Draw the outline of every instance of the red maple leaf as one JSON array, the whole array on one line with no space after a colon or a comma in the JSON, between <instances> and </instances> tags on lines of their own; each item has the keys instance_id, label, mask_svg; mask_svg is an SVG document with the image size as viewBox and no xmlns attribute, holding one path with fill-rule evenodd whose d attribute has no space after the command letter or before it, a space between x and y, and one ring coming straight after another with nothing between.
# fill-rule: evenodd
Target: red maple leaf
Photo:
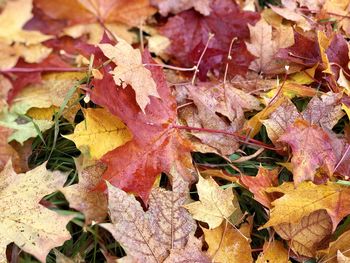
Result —
<instances>
[{"instance_id":1,"label":"red maple leaf","mask_svg":"<svg viewBox=\"0 0 350 263\"><path fill-rule=\"evenodd\" d=\"M214 34L214 38L210 41L199 68L199 78L204 80L208 71L214 69L223 69L228 61L229 65L229 74L234 75L238 74L245 75L251 62L255 57L250 54L247 50L244 40L249 39L249 30L247 24L254 24L259 20L260 14L253 12L241 11L238 5L234 1L226 0L214 0L211 4L212 13L208 16L204 16L193 10L184 11L169 19L167 23L160 29L162 34L168 37L171 41L171 45L168 51L180 66L191 67L196 65L206 45L210 33ZM232 60L227 61L227 58L231 42L234 37L238 38L233 44L231 52Z\"/></svg>"},{"instance_id":2,"label":"red maple leaf","mask_svg":"<svg viewBox=\"0 0 350 263\"><path fill-rule=\"evenodd\" d=\"M133 139L124 145L108 153L102 157L102 161L107 164L108 168L104 174L103 179L124 190L139 195L146 203L151 189L157 176L163 172L170 173L172 167L176 167L177 171L186 179L191 179L191 168L192 166L190 152L191 148L191 143L181 137L180 132L174 127L176 119L176 104L175 99L172 95L164 77L161 68L149 66L153 78L157 84L157 89L161 99L152 97L150 104L145 108L146 115L142 112L136 101L134 90L129 85L124 89L115 85L113 78L108 72L112 70L111 64L103 68L104 74L104 79L93 81L94 88L91 93L91 98L93 102L106 108L113 114L122 119L133 135ZM150 64L155 64L148 52L143 53L143 63ZM105 184L101 183L98 189L105 189ZM101 54L94 54L98 61Z\"/></svg>"}]
</instances>

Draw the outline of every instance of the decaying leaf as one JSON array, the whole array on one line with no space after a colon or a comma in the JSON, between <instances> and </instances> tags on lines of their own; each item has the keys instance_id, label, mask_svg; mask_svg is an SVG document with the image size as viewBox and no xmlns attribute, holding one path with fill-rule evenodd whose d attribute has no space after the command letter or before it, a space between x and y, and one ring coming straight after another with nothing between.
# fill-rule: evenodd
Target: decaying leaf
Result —
<instances>
[{"instance_id":1,"label":"decaying leaf","mask_svg":"<svg viewBox=\"0 0 350 263\"><path fill-rule=\"evenodd\" d=\"M107 214L107 198L106 194L93 190L101 180L101 176L105 169L104 165L100 163L96 163L87 161L83 158L79 157L81 158L75 160L78 172L79 178L79 183L77 184L62 188L60 190L65 196L68 202L70 207L82 212L85 216L85 224L88 225L93 222L102 222L106 218Z\"/></svg>"},{"instance_id":2,"label":"decaying leaf","mask_svg":"<svg viewBox=\"0 0 350 263\"><path fill-rule=\"evenodd\" d=\"M185 0L151 0L151 3L158 8L161 15L166 16L170 13L176 14L182 11L192 8L204 15L209 15L211 11L210 6L210 0L189 0L191 1Z\"/></svg>"},{"instance_id":3,"label":"decaying leaf","mask_svg":"<svg viewBox=\"0 0 350 263\"><path fill-rule=\"evenodd\" d=\"M222 222L230 217L235 210L240 208L235 207L233 201L235 197L231 188L224 190L220 188L213 178L204 179L199 175L199 180L197 184L197 190L199 197L199 201L188 204L184 206L192 214L194 219L208 223L211 230L221 225Z\"/></svg>"},{"instance_id":4,"label":"decaying leaf","mask_svg":"<svg viewBox=\"0 0 350 263\"><path fill-rule=\"evenodd\" d=\"M109 58L117 65L112 72L114 80L117 86L122 86L124 89L128 84L135 90L136 96L136 100L143 112L145 112L145 108L150 102L149 96L159 97L156 84L152 77L151 73L142 63L142 57L140 51L137 49L135 49L124 40L118 37L118 43L114 47L109 44L99 44L99 48L101 49L105 56Z\"/></svg>"},{"instance_id":5,"label":"decaying leaf","mask_svg":"<svg viewBox=\"0 0 350 263\"><path fill-rule=\"evenodd\" d=\"M349 214L350 191L349 187L340 185L332 182L327 182L327 184L317 185L311 182L302 182L296 188L293 183L286 182L279 186L266 189L266 191L270 193L274 192L283 194L283 196L272 202L273 209L272 207L269 220L263 227L276 226L283 223L289 223L293 224L301 222L302 218L308 216L313 212L324 209L326 210L332 221L332 230L334 230L342 219Z\"/></svg>"},{"instance_id":6,"label":"decaying leaf","mask_svg":"<svg viewBox=\"0 0 350 263\"><path fill-rule=\"evenodd\" d=\"M343 255L344 256L349 257L350 255L350 249L349 251L350 243L350 231L346 231L340 235L337 239L329 244L328 248L321 250L317 252L317 257L321 262L338 263L337 258L338 252L342 253Z\"/></svg>"},{"instance_id":7,"label":"decaying leaf","mask_svg":"<svg viewBox=\"0 0 350 263\"><path fill-rule=\"evenodd\" d=\"M42 206L39 202L45 196L57 190L62 187L68 175L56 171L52 172L45 169L45 163L30 171L25 174L17 174L12 170L11 163L8 163L5 168L0 174L1 188L0 192L1 204L1 208L0 223L1 227L0 236L0 262L6 262L6 257L5 253L7 245L13 242L23 250L33 255L42 262L46 262L46 256L52 248L62 245L66 240L70 239L70 235L66 228L67 223L73 218L70 216L63 216Z\"/></svg>"},{"instance_id":8,"label":"decaying leaf","mask_svg":"<svg viewBox=\"0 0 350 263\"><path fill-rule=\"evenodd\" d=\"M106 110L102 108L93 109L93 108L83 110L85 118L85 120L77 125L73 134L64 136L68 139L74 141L78 149L79 149L87 156L93 159L99 159L108 152L124 144L130 140L132 136L126 127L119 118L111 114Z\"/></svg>"},{"instance_id":9,"label":"decaying leaf","mask_svg":"<svg viewBox=\"0 0 350 263\"><path fill-rule=\"evenodd\" d=\"M233 263L248 263L253 262L252 254L250 244L250 231L251 227L248 223L244 223L239 229L235 228L227 222L223 222L220 226L211 230L206 229L202 227L203 233L204 231L205 240L209 247L207 253L212 258L212 262Z\"/></svg>"},{"instance_id":10,"label":"decaying leaf","mask_svg":"<svg viewBox=\"0 0 350 263\"><path fill-rule=\"evenodd\" d=\"M332 232L332 224L331 220L329 216L325 210L318 210L313 212L307 216L303 217L300 222L294 224L288 223L283 223L273 227L279 235L285 240L290 241L290 247L297 255L309 257L314 257L318 248L323 246L325 241L329 238Z\"/></svg>"},{"instance_id":11,"label":"decaying leaf","mask_svg":"<svg viewBox=\"0 0 350 263\"><path fill-rule=\"evenodd\" d=\"M248 51L252 54L258 58L250 64L249 68L259 73L267 74L283 72L285 71L284 64L276 62L275 56L279 48L286 48L294 44L294 40L292 27L282 26L282 25L273 32L271 26L263 19L262 19L256 23L255 26L248 25L250 32L250 42L246 43Z\"/></svg>"},{"instance_id":12,"label":"decaying leaf","mask_svg":"<svg viewBox=\"0 0 350 263\"><path fill-rule=\"evenodd\" d=\"M144 212L140 204L134 197L129 195L123 191L109 184L108 191L109 209L112 223L106 223L100 225L111 232L113 236L123 247L128 255L140 262L163 262L169 255L171 249L184 249L189 237L195 231L195 224L189 213L182 207L189 197L188 186L179 176L174 182L172 191L167 191L161 188L154 188L151 192L148 211Z\"/></svg>"},{"instance_id":13,"label":"decaying leaf","mask_svg":"<svg viewBox=\"0 0 350 263\"><path fill-rule=\"evenodd\" d=\"M305 180L314 180L317 169L323 169L328 176L332 175L338 160L337 161L336 151L333 146L331 137L326 131L315 125L311 125L307 122L303 120L298 120L293 124L287 130L279 139L279 141L287 143L291 146L293 153L292 161L293 169L293 177L296 185Z\"/></svg>"}]
</instances>

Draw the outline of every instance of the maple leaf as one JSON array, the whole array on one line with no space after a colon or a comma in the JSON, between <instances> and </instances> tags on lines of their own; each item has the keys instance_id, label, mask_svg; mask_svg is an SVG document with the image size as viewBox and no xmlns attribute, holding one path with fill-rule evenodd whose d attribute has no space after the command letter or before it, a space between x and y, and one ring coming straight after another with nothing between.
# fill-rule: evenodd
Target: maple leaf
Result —
<instances>
[{"instance_id":1,"label":"maple leaf","mask_svg":"<svg viewBox=\"0 0 350 263\"><path fill-rule=\"evenodd\" d=\"M8 163L4 170L0 173L1 187L0 195L2 200L1 207L0 223L2 231L0 231L0 262L6 262L6 246L12 242L14 242L23 250L33 255L42 262L46 262L46 256L52 248L62 245L66 240L70 239L70 235L66 228L67 223L73 218L70 216L62 216L46 208L39 204L40 200L45 196L57 190L62 187L68 175L56 171L52 172L45 169L46 163L24 174L17 174L12 170L11 163Z\"/></svg>"},{"instance_id":2,"label":"maple leaf","mask_svg":"<svg viewBox=\"0 0 350 263\"><path fill-rule=\"evenodd\" d=\"M208 263L212 262L202 251L202 241L198 239L193 236L190 236L187 243L185 247L180 249L172 249L169 256L168 257L164 262L165 263L182 263L193 262Z\"/></svg>"},{"instance_id":3,"label":"maple leaf","mask_svg":"<svg viewBox=\"0 0 350 263\"><path fill-rule=\"evenodd\" d=\"M325 210L319 210L313 212L307 216L303 217L300 222L294 224L288 223L284 223L274 226L275 231L279 234L281 238L290 242L290 247L297 255L309 257L314 257L318 248L323 246L323 242L329 238L332 232L332 223L329 216Z\"/></svg>"},{"instance_id":4,"label":"maple leaf","mask_svg":"<svg viewBox=\"0 0 350 263\"><path fill-rule=\"evenodd\" d=\"M190 234L194 232L195 228L195 224L189 213L182 207L189 197L188 190L188 185L178 176L173 184L173 191L168 191L161 188L154 188L151 192L148 211L144 212L140 204L134 197L129 195L123 191L109 184L108 191L109 209L112 223L105 223L100 225L111 232L113 236L123 247L128 255L141 262L163 262L168 256L171 249L183 249L187 242Z\"/></svg>"},{"instance_id":5,"label":"maple leaf","mask_svg":"<svg viewBox=\"0 0 350 263\"><path fill-rule=\"evenodd\" d=\"M211 12L209 16L203 16L192 10L184 11L169 19L167 23L159 31L171 40L171 45L168 49L168 53L173 56L176 62L181 65L187 67L193 67L198 61L205 47L208 40L209 33L214 34L214 37L209 43L208 49L205 53L199 66L199 75L200 79L205 79L208 71L214 69L224 69L227 62L229 65L229 74L234 75L238 74L243 75L246 73L250 63L254 58L247 50L244 41L249 38L249 32L247 24L253 24L260 18L257 13L240 10L239 6L232 1L228 0L215 0L210 3ZM230 54L233 59L229 60L226 59L228 55L231 41L235 37L239 38L234 43Z\"/></svg>"},{"instance_id":6,"label":"maple leaf","mask_svg":"<svg viewBox=\"0 0 350 263\"><path fill-rule=\"evenodd\" d=\"M59 107L63 104L67 94L77 82L78 80L82 79L85 75L84 73L76 72L67 73L54 73L43 75L41 83L33 84L26 87L17 93L11 104L10 111L19 115L24 114L35 118L37 112L48 118L39 118L44 119L51 120L54 113L58 111ZM63 116L70 120L74 119L76 113L80 108L77 104L73 104L79 99L78 93L74 93L69 100L66 107L62 113Z\"/></svg>"},{"instance_id":7,"label":"maple leaf","mask_svg":"<svg viewBox=\"0 0 350 263\"><path fill-rule=\"evenodd\" d=\"M350 243L350 231L344 231L335 241L331 242L330 242L329 246L325 249L317 251L317 257L321 262L338 263L337 256L339 252L343 254L343 256L345 256L349 257L350 255L349 247Z\"/></svg>"},{"instance_id":8,"label":"maple leaf","mask_svg":"<svg viewBox=\"0 0 350 263\"><path fill-rule=\"evenodd\" d=\"M254 199L264 205L265 207L270 208L271 206L271 197L264 190L268 187L278 186L278 177L279 173L277 169L273 170L269 170L263 167L264 166L259 166L258 174L254 177L252 176L248 176L244 175L239 178L240 182L246 187L254 194Z\"/></svg>"},{"instance_id":9,"label":"maple leaf","mask_svg":"<svg viewBox=\"0 0 350 263\"><path fill-rule=\"evenodd\" d=\"M275 73L280 73L285 71L284 64L277 61L274 58L280 48L286 48L294 44L293 31L292 27L282 26L278 27L273 36L272 28L264 19L260 19L254 26L248 25L250 33L250 41L246 43L248 51L252 54L258 58L250 63L249 68L259 73L268 74Z\"/></svg>"},{"instance_id":10,"label":"maple leaf","mask_svg":"<svg viewBox=\"0 0 350 263\"><path fill-rule=\"evenodd\" d=\"M70 207L82 212L85 216L85 225L89 225L93 222L102 222L107 215L107 196L103 193L97 191L93 191L97 184L99 183L101 176L105 169L104 165L100 163L92 163L88 161L83 158L79 158L74 160L75 162L79 177L79 183L62 188L60 190L65 196L68 202Z\"/></svg>"},{"instance_id":11,"label":"maple leaf","mask_svg":"<svg viewBox=\"0 0 350 263\"><path fill-rule=\"evenodd\" d=\"M0 26L2 29L0 33L0 58L1 64L0 69L7 69L13 67L18 61L19 57L23 57L28 63L40 62L50 54L51 49L39 44L42 42L51 38L51 36L45 35L38 31L28 31L21 29L24 25L32 16L31 12L32 6L32 0L18 0L14 1L8 1L3 11L0 15Z\"/></svg>"},{"instance_id":12,"label":"maple leaf","mask_svg":"<svg viewBox=\"0 0 350 263\"><path fill-rule=\"evenodd\" d=\"M229 84L225 85L214 83L198 83L196 86L192 85L181 86L177 87L177 92L182 96L186 95L187 98L192 100L194 105L179 108L179 118L185 120L188 126L209 129L217 129L233 133L241 129L245 120L244 112L255 109L256 110L260 109L260 102L253 96L233 87ZM222 154L227 155L231 154L238 149L238 142L232 136L221 134L215 134L206 132L194 131L190 133L201 140L201 142L213 147ZM183 98L183 104L188 103Z\"/></svg>"},{"instance_id":13,"label":"maple leaf","mask_svg":"<svg viewBox=\"0 0 350 263\"><path fill-rule=\"evenodd\" d=\"M49 2L45 0L34 0L36 6L43 10L45 14L55 19L61 19L66 20L71 24L103 21L104 22L120 22L132 26L138 26L147 19L146 18L154 13L155 9L150 6L148 0L92 0L94 1L86 0L60 0L52 2ZM75 15L72 16L72 11Z\"/></svg>"},{"instance_id":14,"label":"maple leaf","mask_svg":"<svg viewBox=\"0 0 350 263\"><path fill-rule=\"evenodd\" d=\"M285 0L281 0L283 7L279 7L272 5L271 4L270 8L279 15L286 19L291 21L296 22L297 25L305 31L310 30L311 27L308 21L303 15L303 14L298 11L297 6L297 2L295 1Z\"/></svg>"},{"instance_id":15,"label":"maple leaf","mask_svg":"<svg viewBox=\"0 0 350 263\"><path fill-rule=\"evenodd\" d=\"M94 88L91 94L92 101L99 105L103 106L113 114L119 117L126 125L133 136L132 140L124 145L119 147L103 156L101 160L107 165L107 169L103 176L103 178L112 184L128 192L132 192L138 194L146 202L151 189L156 177L162 172L169 173L172 166L176 165L180 174L188 181L192 180L192 167L190 151L193 147L189 141L185 140L177 129L172 126L176 124L176 107L175 100L166 84L162 70L158 67L148 67L152 74L152 78L156 81L158 94L162 98L150 97L151 102L145 109L145 114L141 111L135 99L135 94L132 88L128 86L124 89L116 87L111 75L106 72L111 71L107 67L103 80L93 80ZM149 54L144 52L142 61L146 64L150 64L154 63ZM103 182L100 188L104 188Z\"/></svg>"},{"instance_id":16,"label":"maple leaf","mask_svg":"<svg viewBox=\"0 0 350 263\"><path fill-rule=\"evenodd\" d=\"M265 241L263 248L263 252L260 253L258 259L257 257L256 263L264 263L269 262L280 263L284 263L288 262L288 263L292 262L288 260L289 256L288 257L288 252L284 246L283 243L277 240L272 240L274 241Z\"/></svg>"},{"instance_id":17,"label":"maple leaf","mask_svg":"<svg viewBox=\"0 0 350 263\"><path fill-rule=\"evenodd\" d=\"M118 43L114 47L109 44L100 44L98 45L106 57L110 58L113 62L117 65L112 72L114 80L117 86L122 86L124 89L128 84L135 90L136 96L136 100L143 112L145 112L145 108L150 102L149 96L159 97L156 84L152 77L151 73L148 69L143 66L141 53L139 49L135 49L124 40L118 37Z\"/></svg>"},{"instance_id":18,"label":"maple leaf","mask_svg":"<svg viewBox=\"0 0 350 263\"><path fill-rule=\"evenodd\" d=\"M167 16L170 13L176 14L180 12L188 9L193 8L200 13L204 15L209 15L211 11L210 6L210 1L208 0L189 0L191 1L185 0L151 0L151 4L159 9L159 13L163 16Z\"/></svg>"},{"instance_id":19,"label":"maple leaf","mask_svg":"<svg viewBox=\"0 0 350 263\"><path fill-rule=\"evenodd\" d=\"M194 219L208 223L210 229L218 227L223 221L228 219L239 207L235 207L233 201L235 197L231 188L224 190L220 188L213 178L205 179L199 176L199 180L196 186L200 201L193 202L184 206L192 214Z\"/></svg>"},{"instance_id":20,"label":"maple leaf","mask_svg":"<svg viewBox=\"0 0 350 263\"><path fill-rule=\"evenodd\" d=\"M292 147L293 156L291 161L293 166L293 174L294 182L296 185L305 180L314 180L317 169L323 169L328 175L332 174L338 161L330 135L325 131L316 125L312 125L303 120L297 120L294 124L288 127L286 132L280 137L278 141L287 143Z\"/></svg>"},{"instance_id":21,"label":"maple leaf","mask_svg":"<svg viewBox=\"0 0 350 263\"><path fill-rule=\"evenodd\" d=\"M308 121L312 124L318 124L322 127L331 130L344 115L344 113L341 108L341 102L342 94L329 92L319 98L316 96L313 97L308 104L307 107L303 113L303 118Z\"/></svg>"},{"instance_id":22,"label":"maple leaf","mask_svg":"<svg viewBox=\"0 0 350 263\"><path fill-rule=\"evenodd\" d=\"M11 129L4 127L0 126L0 171L4 168L7 162L8 162L11 158L13 162L16 160L18 160L19 156L18 154L12 146L8 144L8 137L11 135L12 131Z\"/></svg>"},{"instance_id":23,"label":"maple leaf","mask_svg":"<svg viewBox=\"0 0 350 263\"><path fill-rule=\"evenodd\" d=\"M274 187L266 189L269 194L274 192L283 194L283 196L272 202L273 209L272 207L270 214L270 220L263 227L275 226L284 223L289 223L294 224L300 222L302 218L309 215L313 212L322 209L326 210L332 221L332 230L334 230L343 217L347 216L350 212L348 208L349 207L349 202L350 188L332 182L328 182L324 185L316 185L311 182L301 182L296 189L292 182L287 182L278 187Z\"/></svg>"},{"instance_id":24,"label":"maple leaf","mask_svg":"<svg viewBox=\"0 0 350 263\"><path fill-rule=\"evenodd\" d=\"M122 145L131 140L132 136L125 125L121 121L121 120L104 109L102 108L93 109L93 108L83 109L85 120L76 126L73 134L64 136L66 138L73 141L80 150L87 156L93 159L99 159L108 152ZM95 142L101 142L98 144Z\"/></svg>"},{"instance_id":25,"label":"maple leaf","mask_svg":"<svg viewBox=\"0 0 350 263\"><path fill-rule=\"evenodd\" d=\"M279 141L278 141L281 136L285 133L288 127L294 123L296 119L301 118L301 114L298 111L294 104L287 98L283 97L279 105L270 115L268 119L260 121L265 125L268 136L273 143L273 144L278 145Z\"/></svg>"},{"instance_id":26,"label":"maple leaf","mask_svg":"<svg viewBox=\"0 0 350 263\"><path fill-rule=\"evenodd\" d=\"M209 247L207 253L212 258L212 262L233 263L239 263L241 262L246 263L253 262L252 253L249 240L251 229L249 223L244 223L239 229L235 228L230 224L224 222L218 227L212 230L201 227L204 233L205 240Z\"/></svg>"}]
</instances>

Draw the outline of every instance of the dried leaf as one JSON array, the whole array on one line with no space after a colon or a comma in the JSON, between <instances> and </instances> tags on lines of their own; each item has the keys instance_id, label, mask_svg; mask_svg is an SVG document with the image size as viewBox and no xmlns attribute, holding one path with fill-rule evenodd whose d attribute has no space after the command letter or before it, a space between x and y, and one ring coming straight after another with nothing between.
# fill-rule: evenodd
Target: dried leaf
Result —
<instances>
[{"instance_id":1,"label":"dried leaf","mask_svg":"<svg viewBox=\"0 0 350 263\"><path fill-rule=\"evenodd\" d=\"M218 227L223 221L228 219L239 207L235 207L233 201L235 197L231 188L224 190L220 188L213 178L204 179L199 175L199 180L197 184L197 190L199 197L199 201L188 204L184 206L192 214L194 219L208 223L210 229Z\"/></svg>"},{"instance_id":2,"label":"dried leaf","mask_svg":"<svg viewBox=\"0 0 350 263\"><path fill-rule=\"evenodd\" d=\"M326 131L315 125L311 125L307 122L302 120L297 120L293 125L289 126L284 134L280 137L278 141L287 143L291 146L293 154L292 161L294 182L296 185L305 180L314 180L317 169L323 169L329 177L333 173L338 160L337 161L336 151L332 143L330 135Z\"/></svg>"},{"instance_id":3,"label":"dried leaf","mask_svg":"<svg viewBox=\"0 0 350 263\"><path fill-rule=\"evenodd\" d=\"M349 257L350 255L350 249L349 251L350 243L350 231L346 231L340 235L336 240L330 243L327 249L324 249L317 252L317 258L321 260L322 262L335 263L339 263L337 260L337 256L338 252L341 252L344 256Z\"/></svg>"},{"instance_id":4,"label":"dried leaf","mask_svg":"<svg viewBox=\"0 0 350 263\"><path fill-rule=\"evenodd\" d=\"M172 192L159 188L154 188L151 192L148 211L144 212L140 204L134 197L115 187L108 185L109 198L109 209L112 223L101 224L101 226L108 230L123 247L128 255L141 262L161 262L167 258L171 249L184 249L189 237L195 230L195 224L188 212L182 207L189 197L187 184L178 177L179 180L174 181Z\"/></svg>"},{"instance_id":5,"label":"dried leaf","mask_svg":"<svg viewBox=\"0 0 350 263\"><path fill-rule=\"evenodd\" d=\"M343 217L347 216L349 214L350 200L349 196L350 194L350 188L332 182L328 182L324 185L317 185L311 182L302 182L295 188L294 183L288 182L276 187L265 189L269 194L274 192L283 194L284 195L271 203L273 207L270 213L270 220L263 227L275 226L284 223L289 223L294 224L300 222L304 216L305 217L315 211L325 209L332 220L332 229L334 230Z\"/></svg>"},{"instance_id":6,"label":"dried leaf","mask_svg":"<svg viewBox=\"0 0 350 263\"><path fill-rule=\"evenodd\" d=\"M46 163L24 174L17 174L12 170L11 163L8 163L4 170L0 173L1 187L0 196L1 194L1 211L0 222L2 231L0 240L0 262L6 262L6 257L5 253L7 244L14 242L23 250L33 255L42 262L46 262L46 256L52 248L62 245L66 240L70 239L70 235L66 228L67 223L73 218L70 216L62 216L46 208L39 204L40 200L45 196L59 189L66 182L67 175L57 171L53 172L49 171L45 168Z\"/></svg>"},{"instance_id":7,"label":"dried leaf","mask_svg":"<svg viewBox=\"0 0 350 263\"><path fill-rule=\"evenodd\" d=\"M300 222L292 224L290 223L283 223L273 227L279 235L285 240L290 241L290 248L298 255L309 257L314 257L319 247L323 246L324 242L329 238L332 232L332 224L331 220L329 216L325 210L318 210L302 218Z\"/></svg>"},{"instance_id":8,"label":"dried leaf","mask_svg":"<svg viewBox=\"0 0 350 263\"><path fill-rule=\"evenodd\" d=\"M207 253L212 258L212 262L231 263L248 263L253 262L252 254L250 244L250 227L248 223L243 224L239 229L234 228L230 223L224 222L218 227L214 229L210 230L203 228L202 229L204 233L205 240L209 247Z\"/></svg>"},{"instance_id":9,"label":"dried leaf","mask_svg":"<svg viewBox=\"0 0 350 263\"><path fill-rule=\"evenodd\" d=\"M156 6L159 10L159 12L162 16L166 16L170 13L176 14L182 11L187 10L191 8L193 8L200 13L204 15L209 15L211 11L210 4L210 0L189 0L191 1L185 0L151 0L152 5Z\"/></svg>"},{"instance_id":10,"label":"dried leaf","mask_svg":"<svg viewBox=\"0 0 350 263\"><path fill-rule=\"evenodd\" d=\"M100 163L92 164L81 158L75 160L79 176L79 183L65 187L59 190L65 195L70 207L82 212L85 216L85 224L88 225L93 222L102 222L106 218L107 214L107 196L103 193L97 191L93 191L94 189L100 181L102 174L105 169L104 165Z\"/></svg>"},{"instance_id":11,"label":"dried leaf","mask_svg":"<svg viewBox=\"0 0 350 263\"><path fill-rule=\"evenodd\" d=\"M255 26L248 25L250 32L250 42L246 43L248 51L252 54L258 58L250 64L249 68L259 73L267 74L283 72L285 71L283 63L278 63L274 57L277 52L279 48L286 48L294 44L293 30L291 27L281 26L276 31L274 37L273 34L272 27L263 19L262 19L256 23Z\"/></svg>"},{"instance_id":12,"label":"dried leaf","mask_svg":"<svg viewBox=\"0 0 350 263\"><path fill-rule=\"evenodd\" d=\"M124 40L118 37L118 43L114 47L109 44L99 44L99 48L101 49L105 56L111 59L117 65L112 72L114 80L117 86L122 86L124 89L128 84L135 90L136 96L136 100L143 112L145 112L145 108L150 102L149 96L159 97L156 84L152 77L151 73L148 69L143 66L142 61L141 53L138 49L134 49Z\"/></svg>"}]
</instances>

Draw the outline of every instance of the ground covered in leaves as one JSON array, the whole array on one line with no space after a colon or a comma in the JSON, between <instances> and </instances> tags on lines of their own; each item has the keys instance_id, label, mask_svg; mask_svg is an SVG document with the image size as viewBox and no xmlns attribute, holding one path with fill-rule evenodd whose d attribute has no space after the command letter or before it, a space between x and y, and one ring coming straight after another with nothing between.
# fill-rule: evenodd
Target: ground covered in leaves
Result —
<instances>
[{"instance_id":1,"label":"ground covered in leaves","mask_svg":"<svg viewBox=\"0 0 350 263\"><path fill-rule=\"evenodd\" d=\"M321 262L325 263L350 262L350 50L348 42L350 31L350 0L284 0L278 1L224 0L0 0L0 263L9 262L199 262L241 263L256 262Z\"/></svg>"}]
</instances>

